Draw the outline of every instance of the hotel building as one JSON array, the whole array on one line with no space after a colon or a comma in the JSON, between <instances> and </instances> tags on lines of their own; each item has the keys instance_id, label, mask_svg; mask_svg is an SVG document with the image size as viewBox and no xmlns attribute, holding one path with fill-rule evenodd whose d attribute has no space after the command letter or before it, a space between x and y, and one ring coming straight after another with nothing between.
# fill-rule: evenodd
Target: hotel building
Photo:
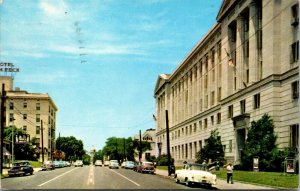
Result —
<instances>
[{"instance_id":1,"label":"hotel building","mask_svg":"<svg viewBox=\"0 0 300 191\"><path fill-rule=\"evenodd\" d=\"M13 89L13 81L12 77L6 76L0 76L0 83L5 85L6 97L6 104L5 102L6 114L5 118L6 120L6 126L16 126L16 128L22 129L29 135L31 139L35 137L36 139L36 151L40 153L40 160L42 160L42 139L43 137L44 155L44 161L51 159L51 154L55 149L55 144L56 116L57 108L55 104L51 98L48 94L38 93L28 93L27 91L21 90L18 88Z\"/></svg>"},{"instance_id":2,"label":"hotel building","mask_svg":"<svg viewBox=\"0 0 300 191\"><path fill-rule=\"evenodd\" d=\"M156 101L156 131L158 155L166 152L166 111L168 109L170 137L170 147L171 155L175 160L175 164L180 165L183 161L194 162L198 151L204 146L212 130L217 129L220 134L225 153L225 157L228 161L239 163L251 121L260 119L263 114L269 114L273 120L279 148L290 147L299 147L299 108L298 104L299 90L299 73L298 69L299 47L299 5L297 0L224 0L217 15L215 24L171 74L162 74L158 77L154 93Z\"/></svg>"}]
</instances>

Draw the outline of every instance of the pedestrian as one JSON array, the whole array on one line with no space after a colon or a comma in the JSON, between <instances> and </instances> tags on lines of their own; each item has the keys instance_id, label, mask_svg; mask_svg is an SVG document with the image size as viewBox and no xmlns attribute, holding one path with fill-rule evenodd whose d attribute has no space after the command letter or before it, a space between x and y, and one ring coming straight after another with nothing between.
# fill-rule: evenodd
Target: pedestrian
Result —
<instances>
[{"instance_id":1,"label":"pedestrian","mask_svg":"<svg viewBox=\"0 0 300 191\"><path fill-rule=\"evenodd\" d=\"M233 167L231 163L229 163L226 168L227 172L227 182L228 184L230 180L231 184L233 184Z\"/></svg>"}]
</instances>

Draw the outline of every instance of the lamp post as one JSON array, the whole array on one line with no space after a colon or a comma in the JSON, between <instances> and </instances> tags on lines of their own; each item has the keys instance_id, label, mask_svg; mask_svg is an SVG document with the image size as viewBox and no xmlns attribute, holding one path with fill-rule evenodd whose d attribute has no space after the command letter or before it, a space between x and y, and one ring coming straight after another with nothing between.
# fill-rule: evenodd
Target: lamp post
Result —
<instances>
[{"instance_id":1,"label":"lamp post","mask_svg":"<svg viewBox=\"0 0 300 191\"><path fill-rule=\"evenodd\" d=\"M14 141L15 143L14 136L15 136L14 133L14 120L16 119L13 118L11 119L10 120L10 125L12 129L12 166L14 162Z\"/></svg>"}]
</instances>

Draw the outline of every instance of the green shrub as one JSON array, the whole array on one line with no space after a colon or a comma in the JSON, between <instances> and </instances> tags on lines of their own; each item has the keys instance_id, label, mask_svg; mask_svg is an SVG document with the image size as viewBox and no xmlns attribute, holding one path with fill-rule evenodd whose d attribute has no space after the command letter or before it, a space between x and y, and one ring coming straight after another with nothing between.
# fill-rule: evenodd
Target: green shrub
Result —
<instances>
[{"instance_id":1,"label":"green shrub","mask_svg":"<svg viewBox=\"0 0 300 191\"><path fill-rule=\"evenodd\" d=\"M157 157L156 161L156 165L159 166L168 166L168 158L166 154L162 154L164 155L159 155L161 156ZM175 164L174 163L174 159L172 157L171 159L171 165Z\"/></svg>"}]
</instances>

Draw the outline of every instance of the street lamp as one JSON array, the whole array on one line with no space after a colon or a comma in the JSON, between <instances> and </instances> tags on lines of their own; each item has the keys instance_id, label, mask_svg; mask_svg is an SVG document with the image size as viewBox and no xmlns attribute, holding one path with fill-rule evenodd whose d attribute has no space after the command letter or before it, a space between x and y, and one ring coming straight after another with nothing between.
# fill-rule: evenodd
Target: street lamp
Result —
<instances>
[{"instance_id":1,"label":"street lamp","mask_svg":"<svg viewBox=\"0 0 300 191\"><path fill-rule=\"evenodd\" d=\"M12 129L12 166L14 162L14 120L16 119L12 118L10 120L10 126Z\"/></svg>"}]
</instances>

